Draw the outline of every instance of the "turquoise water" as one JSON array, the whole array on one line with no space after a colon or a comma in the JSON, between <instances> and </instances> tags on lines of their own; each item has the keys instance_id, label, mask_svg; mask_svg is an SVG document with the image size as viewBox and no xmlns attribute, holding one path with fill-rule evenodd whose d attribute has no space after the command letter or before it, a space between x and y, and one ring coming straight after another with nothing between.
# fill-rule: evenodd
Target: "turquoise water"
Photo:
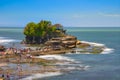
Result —
<instances>
[{"instance_id":1,"label":"turquoise water","mask_svg":"<svg viewBox=\"0 0 120 80\"><path fill-rule=\"evenodd\" d=\"M67 33L72 35L77 36L77 37L79 40L93 42L105 44L108 47L114 49L114 51L108 54L74 54L67 54L63 55L66 56L76 60L76 61L80 61L83 65L87 65L91 66L88 70L82 71L73 71L66 74L60 75L61 76L52 77L41 79L42 80L120 80L120 27L114 28L115 27L105 28L96 28L92 27L87 28L71 27L73 28L67 27ZM24 35L22 34L23 30L23 28L0 28L0 44L9 45L9 46L13 44L10 43L18 43L22 40L24 39Z\"/></svg>"}]
</instances>

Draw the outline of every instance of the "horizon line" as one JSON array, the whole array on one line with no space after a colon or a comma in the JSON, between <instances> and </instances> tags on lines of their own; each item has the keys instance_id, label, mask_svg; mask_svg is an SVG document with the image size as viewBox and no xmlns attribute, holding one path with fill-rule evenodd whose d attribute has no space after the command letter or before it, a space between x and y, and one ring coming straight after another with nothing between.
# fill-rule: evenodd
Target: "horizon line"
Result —
<instances>
[{"instance_id":1,"label":"horizon line","mask_svg":"<svg viewBox=\"0 0 120 80\"><path fill-rule=\"evenodd\" d=\"M90 27L99 27L97 28L103 27L101 28L110 27L120 27L120 26L62 26L65 27L87 27L85 28ZM0 28L5 27L18 27L21 28L19 27L23 28L26 26L22 27L24 26L0 26Z\"/></svg>"}]
</instances>

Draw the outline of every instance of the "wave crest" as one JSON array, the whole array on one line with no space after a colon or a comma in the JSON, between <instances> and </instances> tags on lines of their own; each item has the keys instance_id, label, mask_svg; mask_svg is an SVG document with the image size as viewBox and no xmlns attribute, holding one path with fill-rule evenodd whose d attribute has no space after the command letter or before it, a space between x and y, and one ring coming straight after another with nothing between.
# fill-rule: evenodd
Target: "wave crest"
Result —
<instances>
[{"instance_id":1,"label":"wave crest","mask_svg":"<svg viewBox=\"0 0 120 80\"><path fill-rule=\"evenodd\" d=\"M13 42L20 42L21 40L10 39L5 37L0 37L0 44L5 44Z\"/></svg>"},{"instance_id":2,"label":"wave crest","mask_svg":"<svg viewBox=\"0 0 120 80\"><path fill-rule=\"evenodd\" d=\"M49 60L59 60L70 61L74 61L74 59L70 59L70 58L59 55L42 55L44 56L39 56L34 58L41 58Z\"/></svg>"}]
</instances>

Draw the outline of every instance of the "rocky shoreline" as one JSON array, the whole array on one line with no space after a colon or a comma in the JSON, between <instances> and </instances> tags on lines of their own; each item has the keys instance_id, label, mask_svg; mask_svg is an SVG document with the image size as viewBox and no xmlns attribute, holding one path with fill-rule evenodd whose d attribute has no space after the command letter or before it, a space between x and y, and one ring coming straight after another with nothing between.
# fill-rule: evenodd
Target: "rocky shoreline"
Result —
<instances>
[{"instance_id":1,"label":"rocky shoreline","mask_svg":"<svg viewBox=\"0 0 120 80\"><path fill-rule=\"evenodd\" d=\"M62 66L63 68L60 67L60 64L59 66L55 64L61 63L59 64L63 63L67 63L66 62L74 65L74 62L69 61L65 60L51 60L44 59L40 57L41 58L37 58L40 56L47 55L58 55L70 53L72 54L81 53L85 54L88 53L95 54L99 54L104 51L105 46L102 45L102 46L90 44L85 42L80 41L74 38L76 40L72 41L71 39L66 41L64 39L63 41L64 45L60 43L62 43L62 41L57 41L55 38L45 43L44 45L35 47L31 46L27 47L23 49L9 48L5 48L4 46L4 50L0 49L0 62L1 60L0 67L0 72L1 76L3 74L5 75L10 74L8 75L13 76L12 78L18 77L17 78L17 79L21 79L25 77L29 76L33 74L43 74L47 72L48 73L54 73L58 72L63 73L69 72L69 71L78 69L79 70L84 70L85 68L86 67L76 66L75 68L69 69L67 67L67 69L63 66ZM33 70L30 71L31 67L33 67ZM27 69L23 66L27 66L28 69ZM13 71L18 70L15 72ZM62 37L61 39L63 39ZM47 58L49 59L49 57Z\"/></svg>"},{"instance_id":2,"label":"rocky shoreline","mask_svg":"<svg viewBox=\"0 0 120 80\"><path fill-rule=\"evenodd\" d=\"M63 41L65 44L67 44L69 43L69 44L68 46L64 47L62 46L66 46L62 44L61 45L61 41L60 44L58 44L59 43L55 41L56 39L54 38L53 42L51 39L49 43L49 41L41 47L31 47L33 46L27 47L24 49L19 50L14 48L12 48L6 49L5 47L3 51L1 48L0 55L1 55L0 58L1 63L0 64L0 74L7 74L11 75L16 76L16 74L14 74L14 70L18 68L17 67L21 67L18 65L24 66L25 64L30 70L30 66L32 65L34 69L34 71L33 69L31 73L30 71L25 69L26 68L21 68L21 71L18 70L17 75L17 76L21 76L21 78L32 74L42 73L49 72L69 72L69 70L59 69L58 70L59 66L55 66L56 63L66 62L67 61L55 60L49 60L40 58L36 58L39 56L46 55L56 55L56 54L58 55L70 53L72 54L81 53L85 54L88 53L95 54L99 54L104 50L105 46L94 45L92 44L86 43L78 40L74 40L77 42L74 44L70 43L68 42L70 41L71 42L74 42L70 40L66 40L69 41L65 43L65 40ZM78 69L82 69L84 68L78 67L75 68ZM73 47L68 47L72 45L73 45L75 46L75 48ZM14 65L15 66L10 66L10 65ZM29 65L28 67L27 65L28 63ZM15 67L17 68L12 68L14 67L17 66ZM72 62L71 62L69 63L74 63ZM56 44L53 43L55 42ZM53 46L50 46L51 45ZM56 46L57 45L57 48ZM36 68L37 67L39 68ZM42 69L39 69L40 68Z\"/></svg>"},{"instance_id":3,"label":"rocky shoreline","mask_svg":"<svg viewBox=\"0 0 120 80\"><path fill-rule=\"evenodd\" d=\"M66 37L60 38L52 38L52 39L48 41L44 44L41 46L35 46L29 45L31 46L27 47L28 44L24 44L27 46L22 49L17 49L13 47L9 48L5 48L5 47L1 45L0 48L0 55L12 54L10 55L17 54L29 54L33 56L43 55L54 54L59 54L72 53L76 53L77 50L79 53L85 53L98 54L102 53L105 47L104 45L100 46L99 45L95 45L80 41L76 39L77 38L72 36L68 36L65 38ZM1 59L1 56L0 57Z\"/></svg>"}]
</instances>

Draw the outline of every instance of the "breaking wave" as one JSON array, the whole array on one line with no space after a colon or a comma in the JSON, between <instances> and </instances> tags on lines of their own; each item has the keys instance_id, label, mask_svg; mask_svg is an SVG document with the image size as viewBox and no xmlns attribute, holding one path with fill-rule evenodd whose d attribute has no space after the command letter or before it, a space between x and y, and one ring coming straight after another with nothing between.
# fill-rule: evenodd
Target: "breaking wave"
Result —
<instances>
[{"instance_id":1,"label":"breaking wave","mask_svg":"<svg viewBox=\"0 0 120 80\"><path fill-rule=\"evenodd\" d=\"M114 49L110 48L104 48L103 52L100 54L108 54L114 52Z\"/></svg>"},{"instance_id":2,"label":"breaking wave","mask_svg":"<svg viewBox=\"0 0 120 80\"><path fill-rule=\"evenodd\" d=\"M10 39L5 37L0 37L0 44L5 44L13 42L20 42L21 40Z\"/></svg>"},{"instance_id":3,"label":"breaking wave","mask_svg":"<svg viewBox=\"0 0 120 80\"><path fill-rule=\"evenodd\" d=\"M105 44L97 43L93 42L81 41L83 43L87 43L91 45L92 46L104 47L103 48L103 52L100 54L108 54L113 52L114 50L114 49L106 47ZM91 53L87 53L85 54L89 54Z\"/></svg>"},{"instance_id":4,"label":"breaking wave","mask_svg":"<svg viewBox=\"0 0 120 80\"><path fill-rule=\"evenodd\" d=\"M49 60L57 60L70 61L74 61L74 59L73 59L59 55L42 55L44 56L39 56L35 58L41 58Z\"/></svg>"},{"instance_id":5,"label":"breaking wave","mask_svg":"<svg viewBox=\"0 0 120 80\"><path fill-rule=\"evenodd\" d=\"M97 43L93 42L81 41L83 43L87 43L94 46L105 46L105 44Z\"/></svg>"}]
</instances>

